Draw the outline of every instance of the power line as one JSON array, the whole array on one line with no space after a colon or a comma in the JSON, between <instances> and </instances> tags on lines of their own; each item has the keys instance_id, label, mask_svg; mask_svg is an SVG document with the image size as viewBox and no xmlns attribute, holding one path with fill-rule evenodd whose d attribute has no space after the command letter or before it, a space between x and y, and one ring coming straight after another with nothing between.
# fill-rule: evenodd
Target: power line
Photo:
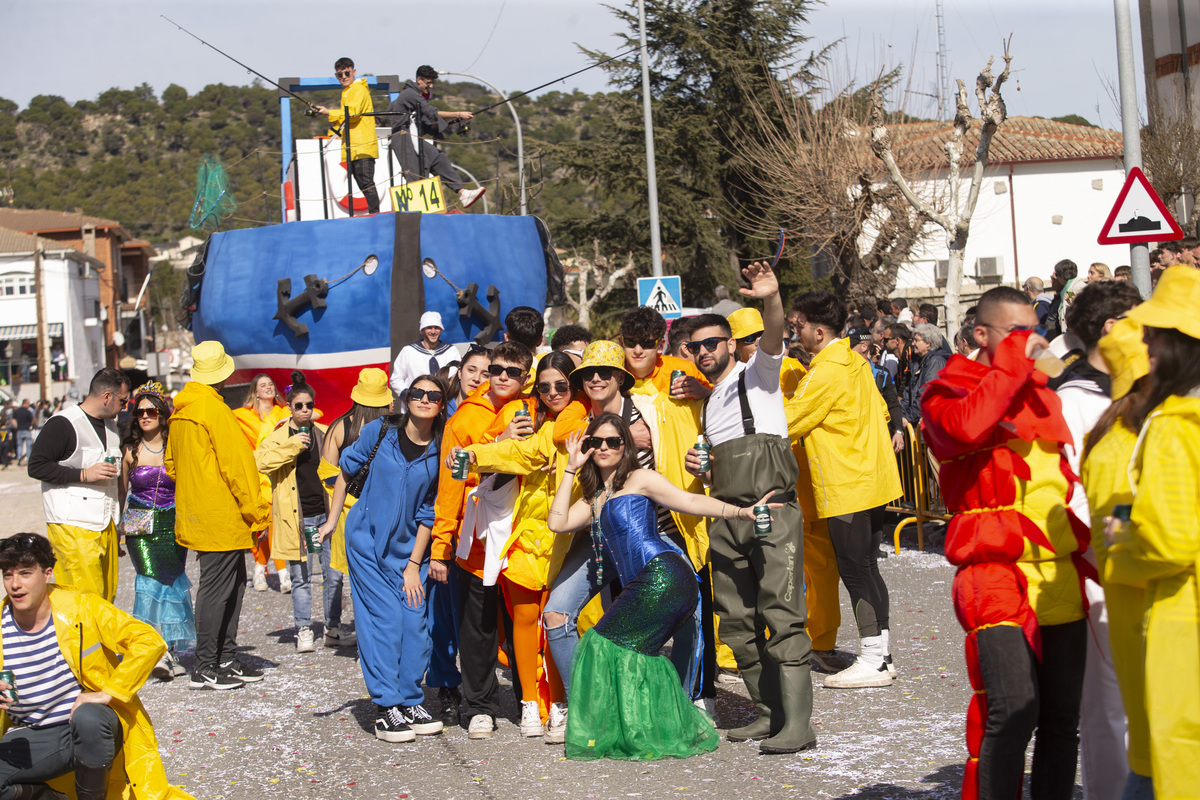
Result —
<instances>
[{"instance_id":1,"label":"power line","mask_svg":"<svg viewBox=\"0 0 1200 800\"><path fill-rule=\"evenodd\" d=\"M506 5L507 0L502 0L501 6L491 30L481 49L473 61L461 71L468 72L484 53L492 38L497 28Z\"/></svg>"}]
</instances>

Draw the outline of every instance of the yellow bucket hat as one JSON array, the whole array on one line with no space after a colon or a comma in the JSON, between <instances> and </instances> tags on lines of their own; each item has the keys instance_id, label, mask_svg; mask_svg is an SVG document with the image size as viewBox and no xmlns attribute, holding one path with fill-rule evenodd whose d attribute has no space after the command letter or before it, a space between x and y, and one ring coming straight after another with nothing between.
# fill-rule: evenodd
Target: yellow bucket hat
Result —
<instances>
[{"instance_id":1,"label":"yellow bucket hat","mask_svg":"<svg viewBox=\"0 0 1200 800\"><path fill-rule=\"evenodd\" d=\"M740 339L764 331L764 324L760 313L757 309L750 307L744 307L729 314L727 318L734 339Z\"/></svg>"},{"instance_id":2,"label":"yellow bucket hat","mask_svg":"<svg viewBox=\"0 0 1200 800\"><path fill-rule=\"evenodd\" d=\"M1129 317L1117 321L1109 333L1099 339L1099 350L1109 369L1111 380L1111 397L1114 402L1128 394L1136 380L1149 374L1150 367L1147 347L1143 340L1143 326Z\"/></svg>"},{"instance_id":3,"label":"yellow bucket hat","mask_svg":"<svg viewBox=\"0 0 1200 800\"><path fill-rule=\"evenodd\" d=\"M584 350L580 365L573 370L570 377L572 382L577 388L581 385L582 371L592 368L610 368L621 371L628 377L622 389L628 389L633 383L633 377L625 368L625 356L623 347L616 342L607 340L600 340L589 343Z\"/></svg>"},{"instance_id":4,"label":"yellow bucket hat","mask_svg":"<svg viewBox=\"0 0 1200 800\"><path fill-rule=\"evenodd\" d=\"M1200 269L1185 265L1175 265L1164 271L1150 299L1134 308L1127 316L1147 327L1175 329L1193 338L1200 339L1200 316L1196 313L1200 305Z\"/></svg>"},{"instance_id":5,"label":"yellow bucket hat","mask_svg":"<svg viewBox=\"0 0 1200 800\"><path fill-rule=\"evenodd\" d=\"M393 396L389 386L387 374L381 369L375 368L366 368L360 371L356 385L351 393L351 398L354 402L366 407L385 407L393 402Z\"/></svg>"},{"instance_id":6,"label":"yellow bucket hat","mask_svg":"<svg viewBox=\"0 0 1200 800\"><path fill-rule=\"evenodd\" d=\"M191 379L203 384L212 385L220 383L228 378L235 370L233 359L227 355L221 343L213 340L208 340L196 344L191 351L193 362L191 370Z\"/></svg>"}]
</instances>

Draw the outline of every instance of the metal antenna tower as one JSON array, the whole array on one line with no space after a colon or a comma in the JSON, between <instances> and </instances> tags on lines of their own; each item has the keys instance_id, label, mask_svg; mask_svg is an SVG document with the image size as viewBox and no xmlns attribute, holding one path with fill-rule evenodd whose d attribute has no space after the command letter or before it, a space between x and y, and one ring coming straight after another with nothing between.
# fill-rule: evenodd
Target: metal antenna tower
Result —
<instances>
[{"instance_id":1,"label":"metal antenna tower","mask_svg":"<svg viewBox=\"0 0 1200 800\"><path fill-rule=\"evenodd\" d=\"M954 105L951 100L948 70L943 0L936 0L935 4L938 42L937 60L938 74L939 112L939 120L947 120L947 108Z\"/></svg>"}]
</instances>

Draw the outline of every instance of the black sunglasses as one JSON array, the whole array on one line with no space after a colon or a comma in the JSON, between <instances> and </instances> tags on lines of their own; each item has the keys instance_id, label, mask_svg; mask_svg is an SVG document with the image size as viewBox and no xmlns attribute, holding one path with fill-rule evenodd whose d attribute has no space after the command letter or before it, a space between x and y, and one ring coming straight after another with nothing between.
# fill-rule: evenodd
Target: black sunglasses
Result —
<instances>
[{"instance_id":1,"label":"black sunglasses","mask_svg":"<svg viewBox=\"0 0 1200 800\"><path fill-rule=\"evenodd\" d=\"M353 68L349 69L345 69L336 71L335 74L337 77L341 77L349 75L353 73Z\"/></svg>"},{"instance_id":2,"label":"black sunglasses","mask_svg":"<svg viewBox=\"0 0 1200 800\"><path fill-rule=\"evenodd\" d=\"M719 347L722 342L726 341L726 337L709 337L700 341L687 342L685 346L689 352L695 355L699 354L702 348L709 352L713 352Z\"/></svg>"},{"instance_id":3,"label":"black sunglasses","mask_svg":"<svg viewBox=\"0 0 1200 800\"><path fill-rule=\"evenodd\" d=\"M443 398L443 392L439 390L429 390L418 388L410 388L407 392L407 397L408 401L420 401L427 398L431 403L440 403Z\"/></svg>"},{"instance_id":4,"label":"black sunglasses","mask_svg":"<svg viewBox=\"0 0 1200 800\"><path fill-rule=\"evenodd\" d=\"M142 407L134 410L133 415L136 418L157 418L160 412L157 408L151 407Z\"/></svg>"},{"instance_id":5,"label":"black sunglasses","mask_svg":"<svg viewBox=\"0 0 1200 800\"><path fill-rule=\"evenodd\" d=\"M2 551L16 547L23 549L30 549L36 544L39 537L35 534L27 533L20 533L7 538L0 542L0 551Z\"/></svg>"},{"instance_id":6,"label":"black sunglasses","mask_svg":"<svg viewBox=\"0 0 1200 800\"><path fill-rule=\"evenodd\" d=\"M613 450L621 448L624 443L622 437L618 436L603 437L589 436L582 440L581 445L584 452L599 448L602 443L607 445L608 449Z\"/></svg>"},{"instance_id":7,"label":"black sunglasses","mask_svg":"<svg viewBox=\"0 0 1200 800\"><path fill-rule=\"evenodd\" d=\"M516 367L506 367L496 364L491 364L488 368L488 372L490 376L495 377L505 374L512 380L522 380L526 374L526 370Z\"/></svg>"},{"instance_id":8,"label":"black sunglasses","mask_svg":"<svg viewBox=\"0 0 1200 800\"><path fill-rule=\"evenodd\" d=\"M552 384L548 382L538 383L535 388L538 393L544 395L551 393L552 390L560 394L566 394L570 387L568 381L557 381Z\"/></svg>"},{"instance_id":9,"label":"black sunglasses","mask_svg":"<svg viewBox=\"0 0 1200 800\"><path fill-rule=\"evenodd\" d=\"M597 376L603 381L613 380L614 368L610 367L590 367L574 371L572 375L578 375L581 382L585 383L590 381Z\"/></svg>"},{"instance_id":10,"label":"black sunglasses","mask_svg":"<svg viewBox=\"0 0 1200 800\"><path fill-rule=\"evenodd\" d=\"M315 401L310 401L306 403L302 402L297 402L292 404L292 408L295 410L312 410L315 406Z\"/></svg>"},{"instance_id":11,"label":"black sunglasses","mask_svg":"<svg viewBox=\"0 0 1200 800\"><path fill-rule=\"evenodd\" d=\"M627 339L622 336L623 345L631 349L639 347L644 350L656 350L660 342L660 339L644 339L640 340L634 339Z\"/></svg>"},{"instance_id":12,"label":"black sunglasses","mask_svg":"<svg viewBox=\"0 0 1200 800\"><path fill-rule=\"evenodd\" d=\"M758 332L744 337L738 338L737 341L740 344L747 345L754 344L762 337L762 332Z\"/></svg>"},{"instance_id":13,"label":"black sunglasses","mask_svg":"<svg viewBox=\"0 0 1200 800\"><path fill-rule=\"evenodd\" d=\"M478 353L487 354L491 351L486 347L477 343L472 342L468 347L466 355L470 355Z\"/></svg>"}]
</instances>

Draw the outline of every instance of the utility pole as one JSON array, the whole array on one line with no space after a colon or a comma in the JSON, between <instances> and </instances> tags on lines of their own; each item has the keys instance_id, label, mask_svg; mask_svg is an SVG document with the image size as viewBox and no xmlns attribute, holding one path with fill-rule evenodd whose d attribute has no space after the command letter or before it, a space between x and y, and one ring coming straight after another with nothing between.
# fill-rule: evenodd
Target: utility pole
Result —
<instances>
[{"instance_id":1,"label":"utility pole","mask_svg":"<svg viewBox=\"0 0 1200 800\"><path fill-rule=\"evenodd\" d=\"M1135 74L1131 19L1128 0L1114 0L1115 19L1124 156L1124 166L1127 174L1134 167L1142 168L1139 112ZM1144 298L1149 298L1152 290L1149 263L1149 249L1146 243L1130 244L1130 262L1133 282Z\"/></svg>"},{"instance_id":2,"label":"utility pole","mask_svg":"<svg viewBox=\"0 0 1200 800\"><path fill-rule=\"evenodd\" d=\"M37 357L40 399L48 402L52 398L50 368L51 364L45 293L43 250L42 240L35 235L34 271L36 317ZM69 334L64 329L64 336Z\"/></svg>"},{"instance_id":3,"label":"utility pole","mask_svg":"<svg viewBox=\"0 0 1200 800\"><path fill-rule=\"evenodd\" d=\"M956 106L950 96L947 56L947 50L945 38L944 5L942 0L937 0L935 8L938 44L938 76L939 120L947 120L947 108Z\"/></svg>"},{"instance_id":4,"label":"utility pole","mask_svg":"<svg viewBox=\"0 0 1200 800\"><path fill-rule=\"evenodd\" d=\"M656 277L663 276L657 188L653 129L651 109L651 96L646 29L645 0L639 0L638 5L640 36L644 123L646 144L646 154L651 241L652 275Z\"/></svg>"}]
</instances>

